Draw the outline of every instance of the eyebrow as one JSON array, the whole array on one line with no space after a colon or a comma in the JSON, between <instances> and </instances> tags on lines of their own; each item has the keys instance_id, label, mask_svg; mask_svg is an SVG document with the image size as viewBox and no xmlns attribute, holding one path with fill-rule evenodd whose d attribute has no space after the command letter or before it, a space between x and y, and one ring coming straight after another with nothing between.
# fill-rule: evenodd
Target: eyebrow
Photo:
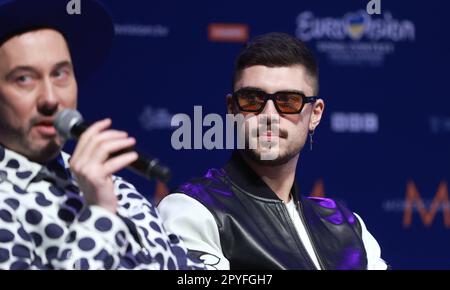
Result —
<instances>
[{"instance_id":1,"label":"eyebrow","mask_svg":"<svg viewBox=\"0 0 450 290\"><path fill-rule=\"evenodd\" d=\"M16 67L8 73L6 74L5 79L7 80L11 79L13 75L21 71L34 73L38 73L37 72L33 67L29 66L20 66Z\"/></svg>"},{"instance_id":2,"label":"eyebrow","mask_svg":"<svg viewBox=\"0 0 450 290\"><path fill-rule=\"evenodd\" d=\"M56 70L62 68L67 67L72 70L73 70L73 66L71 62L69 61L63 61L61 62L56 64L53 68L53 70Z\"/></svg>"},{"instance_id":3,"label":"eyebrow","mask_svg":"<svg viewBox=\"0 0 450 290\"><path fill-rule=\"evenodd\" d=\"M34 74L38 74L38 72L34 67L30 66L17 66L8 73L7 74L5 77L6 80L8 80L15 74L22 71L25 72L30 72ZM73 66L71 62L69 61L63 61L58 63L53 66L52 71L66 67L67 67L73 70Z\"/></svg>"},{"instance_id":4,"label":"eyebrow","mask_svg":"<svg viewBox=\"0 0 450 290\"><path fill-rule=\"evenodd\" d=\"M276 91L275 93L285 92L288 93L296 93L300 94L305 95L305 92L300 90L294 90L296 89L291 90L287 89L289 90L284 90ZM247 86L242 88L238 90L254 90L262 92L267 93L266 91L262 89L257 87Z\"/></svg>"}]
</instances>

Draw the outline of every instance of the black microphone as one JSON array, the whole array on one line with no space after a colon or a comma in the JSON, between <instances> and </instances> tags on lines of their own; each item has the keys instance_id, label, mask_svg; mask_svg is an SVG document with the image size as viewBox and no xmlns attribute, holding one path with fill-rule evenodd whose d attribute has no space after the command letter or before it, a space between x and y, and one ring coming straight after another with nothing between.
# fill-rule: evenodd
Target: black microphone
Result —
<instances>
[{"instance_id":1,"label":"black microphone","mask_svg":"<svg viewBox=\"0 0 450 290\"><path fill-rule=\"evenodd\" d=\"M54 125L61 137L66 140L71 139L78 139L84 131L85 131L90 127L90 123L84 122L82 115L78 111L70 109L65 109L57 114L54 123ZM160 164L158 159L147 156L138 152L138 159L127 167L142 176L149 179L155 178L164 182L167 182L171 176L170 168ZM119 151L111 156L116 156L128 152L134 151L134 148Z\"/></svg>"}]
</instances>

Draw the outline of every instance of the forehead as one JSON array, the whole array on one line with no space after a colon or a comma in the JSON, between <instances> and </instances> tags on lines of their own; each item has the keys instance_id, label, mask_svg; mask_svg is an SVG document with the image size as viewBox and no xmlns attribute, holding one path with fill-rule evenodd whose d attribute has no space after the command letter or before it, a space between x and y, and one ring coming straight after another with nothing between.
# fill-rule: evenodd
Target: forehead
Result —
<instances>
[{"instance_id":1,"label":"forehead","mask_svg":"<svg viewBox=\"0 0 450 290\"><path fill-rule=\"evenodd\" d=\"M285 67L270 67L259 65L246 68L241 72L239 80L236 83L236 89L247 87L252 87L259 88L269 93L286 90L293 90L302 91L308 94L312 94L313 90L311 80L310 80L304 67L300 65Z\"/></svg>"},{"instance_id":2,"label":"forehead","mask_svg":"<svg viewBox=\"0 0 450 290\"><path fill-rule=\"evenodd\" d=\"M11 68L18 66L37 66L60 61L70 60L70 53L66 41L61 33L52 29L40 29L23 33L15 36L9 39L0 46L0 66Z\"/></svg>"}]
</instances>

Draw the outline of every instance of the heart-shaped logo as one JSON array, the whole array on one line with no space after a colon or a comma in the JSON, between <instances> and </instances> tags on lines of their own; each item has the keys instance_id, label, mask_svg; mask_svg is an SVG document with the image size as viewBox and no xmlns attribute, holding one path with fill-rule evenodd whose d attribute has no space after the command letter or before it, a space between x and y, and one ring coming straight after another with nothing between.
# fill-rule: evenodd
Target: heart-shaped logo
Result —
<instances>
[{"instance_id":1,"label":"heart-shaped logo","mask_svg":"<svg viewBox=\"0 0 450 290\"><path fill-rule=\"evenodd\" d=\"M349 13L344 16L344 19L347 26L347 31L350 37L354 40L359 40L363 37L365 30L368 26L370 23L370 17L365 11L361 10L360 11L353 13Z\"/></svg>"}]
</instances>

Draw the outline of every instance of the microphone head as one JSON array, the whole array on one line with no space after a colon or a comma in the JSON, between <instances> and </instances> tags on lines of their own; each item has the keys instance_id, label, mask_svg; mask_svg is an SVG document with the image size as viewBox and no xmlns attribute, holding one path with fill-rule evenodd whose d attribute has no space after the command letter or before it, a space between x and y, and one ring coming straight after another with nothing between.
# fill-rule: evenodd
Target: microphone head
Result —
<instances>
[{"instance_id":1,"label":"microphone head","mask_svg":"<svg viewBox=\"0 0 450 290\"><path fill-rule=\"evenodd\" d=\"M74 137L71 132L73 126L79 123L83 122L83 118L81 114L76 110L70 109L64 109L64 110L58 113L55 119L54 124L55 127L61 137L66 140L70 139Z\"/></svg>"}]
</instances>

